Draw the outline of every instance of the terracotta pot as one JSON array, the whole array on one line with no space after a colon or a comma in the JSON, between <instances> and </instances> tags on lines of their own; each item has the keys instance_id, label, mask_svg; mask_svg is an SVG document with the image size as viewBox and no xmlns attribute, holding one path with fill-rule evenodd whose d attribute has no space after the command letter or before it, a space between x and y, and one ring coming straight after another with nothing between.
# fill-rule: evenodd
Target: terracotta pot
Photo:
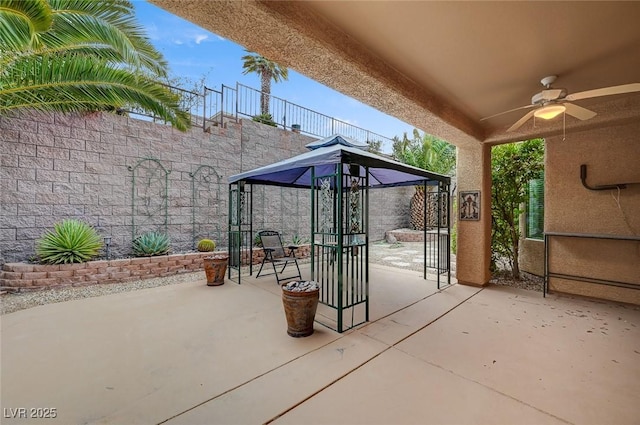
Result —
<instances>
[{"instance_id":1,"label":"terracotta pot","mask_svg":"<svg viewBox=\"0 0 640 425\"><path fill-rule=\"evenodd\" d=\"M207 284L209 286L216 286L223 285L226 272L227 268L228 259L228 255L216 255L209 257L205 257L203 261L204 263L204 269L206 274Z\"/></svg>"},{"instance_id":2,"label":"terracotta pot","mask_svg":"<svg viewBox=\"0 0 640 425\"><path fill-rule=\"evenodd\" d=\"M307 292L299 292L289 291L282 287L282 298L288 327L286 332L293 337L305 337L313 334L314 330L313 325L319 299L319 289Z\"/></svg>"}]
</instances>

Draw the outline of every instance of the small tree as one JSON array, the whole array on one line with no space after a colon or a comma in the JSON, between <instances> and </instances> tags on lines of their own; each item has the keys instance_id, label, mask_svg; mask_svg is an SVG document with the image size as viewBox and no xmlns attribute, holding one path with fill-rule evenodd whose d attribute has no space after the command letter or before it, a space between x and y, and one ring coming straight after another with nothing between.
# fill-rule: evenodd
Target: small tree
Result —
<instances>
[{"instance_id":1,"label":"small tree","mask_svg":"<svg viewBox=\"0 0 640 425\"><path fill-rule=\"evenodd\" d=\"M242 57L243 63L243 74L254 73L258 74L261 79L261 115L269 115L269 102L271 90L271 79L276 83L288 79L288 69L255 53L251 53Z\"/></svg>"},{"instance_id":2,"label":"small tree","mask_svg":"<svg viewBox=\"0 0 640 425\"><path fill-rule=\"evenodd\" d=\"M380 140L370 140L372 141L367 141L367 142L369 146L369 152L380 155L382 152L381 148L382 146L382 141Z\"/></svg>"},{"instance_id":3,"label":"small tree","mask_svg":"<svg viewBox=\"0 0 640 425\"><path fill-rule=\"evenodd\" d=\"M447 142L432 135L425 133L422 136L417 129L413 129L413 139L409 139L405 131L402 139L398 138L397 136L393 138L393 155L397 160L406 164L441 174L450 175L455 171L456 161L456 152L455 147Z\"/></svg>"},{"instance_id":4,"label":"small tree","mask_svg":"<svg viewBox=\"0 0 640 425\"><path fill-rule=\"evenodd\" d=\"M456 162L456 151L455 147L447 142L432 135L424 133L422 136L416 128L413 132L413 139L409 139L405 132L402 139L398 138L397 136L393 138L393 154L396 159L406 164L441 174L450 175L455 172ZM411 206L411 224L413 228L420 230L433 225L424 221L424 211L425 195L423 186L415 186L416 191L412 197ZM440 210L435 203L435 211Z\"/></svg>"},{"instance_id":5,"label":"small tree","mask_svg":"<svg viewBox=\"0 0 640 425\"><path fill-rule=\"evenodd\" d=\"M527 200L527 186L529 181L543 176L544 145L542 139L533 139L528 141L495 146L492 150L492 267L495 271L498 259L506 259L511 268L512 276L517 279L521 278L518 263L519 257L519 241L520 237L519 224L519 218L522 211L519 206Z\"/></svg>"}]
</instances>

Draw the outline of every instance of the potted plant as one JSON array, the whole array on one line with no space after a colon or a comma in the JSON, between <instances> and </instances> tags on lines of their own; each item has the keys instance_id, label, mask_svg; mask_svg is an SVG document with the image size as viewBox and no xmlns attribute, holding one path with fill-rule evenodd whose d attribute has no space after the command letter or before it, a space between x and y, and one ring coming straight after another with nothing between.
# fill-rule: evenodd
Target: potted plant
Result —
<instances>
[{"instance_id":1,"label":"potted plant","mask_svg":"<svg viewBox=\"0 0 640 425\"><path fill-rule=\"evenodd\" d=\"M228 255L223 254L219 254L203 258L203 262L208 286L219 286L224 284L224 279L226 272L228 260ZM216 246L215 242L209 239L203 239L198 242L197 248L199 252L213 252Z\"/></svg>"},{"instance_id":2,"label":"potted plant","mask_svg":"<svg viewBox=\"0 0 640 425\"><path fill-rule=\"evenodd\" d=\"M288 327L286 332L293 337L305 337L313 334L314 330L313 325L319 299L319 285L314 281L292 281L282 285L282 298Z\"/></svg>"}]
</instances>

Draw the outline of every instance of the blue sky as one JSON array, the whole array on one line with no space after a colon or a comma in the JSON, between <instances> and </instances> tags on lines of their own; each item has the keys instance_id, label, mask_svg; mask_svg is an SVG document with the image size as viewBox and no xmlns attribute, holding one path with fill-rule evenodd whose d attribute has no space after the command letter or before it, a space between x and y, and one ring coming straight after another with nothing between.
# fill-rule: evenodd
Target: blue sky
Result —
<instances>
[{"instance_id":1,"label":"blue sky","mask_svg":"<svg viewBox=\"0 0 640 425\"><path fill-rule=\"evenodd\" d=\"M260 85L259 77L255 74L243 75L241 57L246 54L245 49L241 46L214 34L142 0L134 1L138 21L145 27L147 35L158 50L164 55L170 66L170 72L172 76L198 81L204 76L207 87L219 89L222 84L232 86L237 82L259 89ZM369 130L390 138L394 136L402 136L403 131L411 134L413 127L393 117L384 114L358 101L345 96L294 71L289 69L289 80L272 85L272 94L297 104ZM388 152L390 146L383 149Z\"/></svg>"}]
</instances>

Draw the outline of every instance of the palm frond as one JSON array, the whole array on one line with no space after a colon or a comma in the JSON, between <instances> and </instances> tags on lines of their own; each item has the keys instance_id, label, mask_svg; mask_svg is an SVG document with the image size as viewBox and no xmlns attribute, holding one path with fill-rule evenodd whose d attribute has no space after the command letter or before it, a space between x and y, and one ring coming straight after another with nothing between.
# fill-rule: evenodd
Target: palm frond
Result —
<instances>
[{"instance_id":1,"label":"palm frond","mask_svg":"<svg viewBox=\"0 0 640 425\"><path fill-rule=\"evenodd\" d=\"M243 74L254 73L261 75L265 74L267 75L276 82L288 79L288 68L285 67L258 54L254 53L251 53L242 57L243 63Z\"/></svg>"},{"instance_id":2,"label":"palm frond","mask_svg":"<svg viewBox=\"0 0 640 425\"><path fill-rule=\"evenodd\" d=\"M36 33L40 33L48 30L52 24L51 8L46 0L32 0L28 1L20 0L0 0L0 47L0 51L5 52L11 50L17 51L27 48L37 47L39 41L35 36Z\"/></svg>"},{"instance_id":3,"label":"palm frond","mask_svg":"<svg viewBox=\"0 0 640 425\"><path fill-rule=\"evenodd\" d=\"M63 112L71 112L87 110L101 110L117 108L130 104L137 105L174 125L178 130L185 130L190 124L188 113L179 109L179 97L171 92L164 86L140 74L135 74L127 70L115 67L101 59L79 55L69 54L65 55L34 55L21 57L12 63L3 76L4 83L0 88L0 98L4 99L0 106L0 114L17 108L33 108L44 110Z\"/></svg>"},{"instance_id":4,"label":"palm frond","mask_svg":"<svg viewBox=\"0 0 640 425\"><path fill-rule=\"evenodd\" d=\"M143 67L148 69L158 76L166 76L167 63L145 36L143 28L136 23L132 4L128 1L122 0L98 1L90 0L50 0L54 16L52 30L41 35L43 44L53 49L63 46L73 47L75 45L95 45L103 49L110 47L121 56L120 61L138 67Z\"/></svg>"}]
</instances>

